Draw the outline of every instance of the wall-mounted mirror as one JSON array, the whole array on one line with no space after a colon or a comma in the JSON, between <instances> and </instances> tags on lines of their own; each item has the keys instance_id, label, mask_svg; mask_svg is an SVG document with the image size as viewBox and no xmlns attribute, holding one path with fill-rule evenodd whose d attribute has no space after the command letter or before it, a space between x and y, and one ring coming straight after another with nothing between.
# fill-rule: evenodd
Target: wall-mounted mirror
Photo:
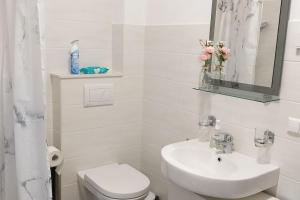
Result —
<instances>
[{"instance_id":1,"label":"wall-mounted mirror","mask_svg":"<svg viewBox=\"0 0 300 200\"><path fill-rule=\"evenodd\" d=\"M225 88L232 88L240 90L244 92L247 91L271 95L279 95L281 80L284 56L287 27L289 15L290 0L213 0L210 36L210 40L216 42L223 41L227 47L231 49L231 57L226 63L224 69L225 76L222 81L214 79L212 81L213 85L217 86L221 86Z\"/></svg>"}]
</instances>

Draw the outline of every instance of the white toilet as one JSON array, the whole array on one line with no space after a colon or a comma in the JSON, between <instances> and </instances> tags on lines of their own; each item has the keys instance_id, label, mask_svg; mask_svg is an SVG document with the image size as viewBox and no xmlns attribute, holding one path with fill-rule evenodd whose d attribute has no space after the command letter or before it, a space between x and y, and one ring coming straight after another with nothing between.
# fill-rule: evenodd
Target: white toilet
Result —
<instances>
[{"instance_id":1,"label":"white toilet","mask_svg":"<svg viewBox=\"0 0 300 200\"><path fill-rule=\"evenodd\" d=\"M149 179L143 174L132 167L126 164L113 164L78 172L79 184L81 196L82 200L144 200L148 196L150 183Z\"/></svg>"}]
</instances>

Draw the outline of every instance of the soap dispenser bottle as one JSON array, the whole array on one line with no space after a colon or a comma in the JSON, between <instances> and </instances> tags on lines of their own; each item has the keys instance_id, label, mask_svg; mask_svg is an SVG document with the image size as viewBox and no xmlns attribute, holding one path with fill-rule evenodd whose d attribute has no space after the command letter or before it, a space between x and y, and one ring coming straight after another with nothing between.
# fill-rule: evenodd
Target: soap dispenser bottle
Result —
<instances>
[{"instance_id":1,"label":"soap dispenser bottle","mask_svg":"<svg viewBox=\"0 0 300 200\"><path fill-rule=\"evenodd\" d=\"M70 56L70 70L71 74L75 74L76 75L80 74L79 57L79 46L78 44L79 40L75 40L71 42L72 47L71 45Z\"/></svg>"}]
</instances>

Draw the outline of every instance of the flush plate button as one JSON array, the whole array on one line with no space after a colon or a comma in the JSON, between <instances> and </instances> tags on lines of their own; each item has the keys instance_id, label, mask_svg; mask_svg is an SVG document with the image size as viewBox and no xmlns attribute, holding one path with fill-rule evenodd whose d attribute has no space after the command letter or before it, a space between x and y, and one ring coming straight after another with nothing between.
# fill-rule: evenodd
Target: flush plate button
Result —
<instances>
[{"instance_id":1,"label":"flush plate button","mask_svg":"<svg viewBox=\"0 0 300 200\"><path fill-rule=\"evenodd\" d=\"M113 105L114 103L113 88L114 88L113 84L89 84L84 86L84 107L93 107L98 106Z\"/></svg>"}]
</instances>

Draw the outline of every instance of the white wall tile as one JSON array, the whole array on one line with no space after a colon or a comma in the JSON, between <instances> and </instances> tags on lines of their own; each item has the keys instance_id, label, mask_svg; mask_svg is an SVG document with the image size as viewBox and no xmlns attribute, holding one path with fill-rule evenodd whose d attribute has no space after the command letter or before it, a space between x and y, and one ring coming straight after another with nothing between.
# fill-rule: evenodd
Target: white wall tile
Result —
<instances>
[{"instance_id":1,"label":"white wall tile","mask_svg":"<svg viewBox=\"0 0 300 200\"><path fill-rule=\"evenodd\" d=\"M81 106L65 106L61 108L62 114L62 122L61 120L62 127L62 131L67 132L77 131L108 126L118 123L124 123L133 122L141 120L142 106L141 100L130 100L132 101L117 102L112 106L93 107L89 108L84 108Z\"/></svg>"},{"instance_id":2,"label":"white wall tile","mask_svg":"<svg viewBox=\"0 0 300 200\"><path fill-rule=\"evenodd\" d=\"M147 3L147 25L165 25L190 24L194 24L209 23L210 19L211 7L211 1L207 0L200 0L202 1L194 0L190 0L188 4L185 0L163 0L165 1L157 0L148 0Z\"/></svg>"},{"instance_id":3,"label":"white wall tile","mask_svg":"<svg viewBox=\"0 0 300 200\"><path fill-rule=\"evenodd\" d=\"M300 2L296 0L292 0L291 3L290 19L293 20L295 20L300 19L300 15L298 11L298 9L300 6Z\"/></svg>"},{"instance_id":4,"label":"white wall tile","mask_svg":"<svg viewBox=\"0 0 300 200\"><path fill-rule=\"evenodd\" d=\"M87 155L65 160L64 162L64 166L62 174L61 183L64 187L70 184L73 184L77 182L77 175L78 171L94 168L105 165L113 163L127 163L138 169L141 167L139 162L140 156L140 145L136 146L132 146L127 148L122 147L118 148L114 147L114 148L107 146L107 149L104 151L97 151L91 152Z\"/></svg>"},{"instance_id":5,"label":"white wall tile","mask_svg":"<svg viewBox=\"0 0 300 200\"><path fill-rule=\"evenodd\" d=\"M291 178L296 182L300 182L300 175L299 171L300 167L300 163L298 159L294 159L300 154L300 143L289 140L283 138L277 137L275 141L274 147L272 149L272 162L276 164L280 167L281 173L283 175Z\"/></svg>"},{"instance_id":6,"label":"white wall tile","mask_svg":"<svg viewBox=\"0 0 300 200\"><path fill-rule=\"evenodd\" d=\"M79 42L80 48L84 49L88 48L89 49L111 49L112 43L112 24L103 24L99 25L98 23L94 22L67 21L63 20L52 20L47 27L47 48L66 48L70 47L70 42L74 40L80 40Z\"/></svg>"},{"instance_id":7,"label":"white wall tile","mask_svg":"<svg viewBox=\"0 0 300 200\"><path fill-rule=\"evenodd\" d=\"M46 51L46 59L47 69L49 73L54 72L69 73L70 69L69 68L69 58L70 54L69 53L69 49L65 48L47 48Z\"/></svg>"},{"instance_id":8,"label":"white wall tile","mask_svg":"<svg viewBox=\"0 0 300 200\"><path fill-rule=\"evenodd\" d=\"M299 199L300 195L300 182L295 182L293 179L285 177L286 176L280 176L279 183L278 187L276 191L277 191L277 195L279 199L284 200L295 200Z\"/></svg>"},{"instance_id":9,"label":"white wall tile","mask_svg":"<svg viewBox=\"0 0 300 200\"><path fill-rule=\"evenodd\" d=\"M65 159L68 159L87 155L92 152L101 152L111 148L123 148L140 145L141 139L141 129L140 122L134 122L136 123L122 124L117 124L110 127L106 127L93 129L89 129L82 131L67 133L62 136L62 145Z\"/></svg>"},{"instance_id":10,"label":"white wall tile","mask_svg":"<svg viewBox=\"0 0 300 200\"><path fill-rule=\"evenodd\" d=\"M64 200L80 200L80 197L78 188L78 184L73 184L69 185L62 187L62 194L61 199Z\"/></svg>"},{"instance_id":11,"label":"white wall tile","mask_svg":"<svg viewBox=\"0 0 300 200\"><path fill-rule=\"evenodd\" d=\"M112 22L113 9L112 4L113 1L109 0L78 0L75 2L71 0L52 0L47 2L47 12L48 18L53 19L65 20L76 21L92 21L96 22L100 24L104 23L109 24Z\"/></svg>"},{"instance_id":12,"label":"white wall tile","mask_svg":"<svg viewBox=\"0 0 300 200\"><path fill-rule=\"evenodd\" d=\"M147 0L124 0L125 13L124 16L124 24L139 25L145 25L146 21L146 4Z\"/></svg>"},{"instance_id":13,"label":"white wall tile","mask_svg":"<svg viewBox=\"0 0 300 200\"><path fill-rule=\"evenodd\" d=\"M282 99L296 102L300 102L300 92L299 94L300 88L300 62L294 62L286 61L284 64L283 74L282 79L281 91L280 96Z\"/></svg>"},{"instance_id":14,"label":"white wall tile","mask_svg":"<svg viewBox=\"0 0 300 200\"><path fill-rule=\"evenodd\" d=\"M288 24L288 30L287 34L286 45L285 60L290 61L300 61L300 55L297 55L297 53L296 48L300 46L300 30L299 26L300 22L299 19L297 20L291 20ZM295 2L294 0L293 2Z\"/></svg>"}]
</instances>

